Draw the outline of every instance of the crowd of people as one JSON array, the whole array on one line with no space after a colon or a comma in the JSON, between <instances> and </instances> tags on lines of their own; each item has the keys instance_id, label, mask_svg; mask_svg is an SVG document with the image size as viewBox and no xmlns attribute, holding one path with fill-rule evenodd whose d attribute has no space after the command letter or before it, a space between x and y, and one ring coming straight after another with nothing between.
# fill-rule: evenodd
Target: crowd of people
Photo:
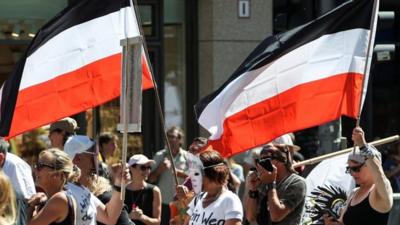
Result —
<instances>
[{"instance_id":1,"label":"crowd of people","mask_svg":"<svg viewBox=\"0 0 400 225\"><path fill-rule=\"evenodd\" d=\"M207 139L202 137L195 138L186 151L183 146L184 132L178 127L173 127L166 131L170 149L161 149L151 159L142 154L132 154L124 167L121 163L107 164L107 159L112 156L117 148L118 137L111 133L102 133L95 142L87 136L76 135L77 123L71 118L65 118L50 125L49 133L50 147L39 154L37 161L32 167L16 155L9 152L8 142L0 138L0 225L42 225L53 224L92 225L96 224L141 225L201 225L267 225L271 224L284 225L300 225L306 199L307 187L305 179L301 175L303 168L294 168L292 163L302 159L290 135L284 135L264 145L257 151L251 151L239 164L232 158L226 159L221 156L218 151L207 145ZM321 219L326 225L386 225L393 202L393 187L400 169L393 165L399 156L395 154L387 158L393 161L382 163L382 156L376 148L365 141L364 132L359 126L353 130L352 140L358 148L348 155L347 171L354 179L357 184L342 210L339 218L335 218L327 211ZM125 187L125 199L121 198L121 189ZM168 150L172 155L171 159Z\"/></svg>"}]
</instances>

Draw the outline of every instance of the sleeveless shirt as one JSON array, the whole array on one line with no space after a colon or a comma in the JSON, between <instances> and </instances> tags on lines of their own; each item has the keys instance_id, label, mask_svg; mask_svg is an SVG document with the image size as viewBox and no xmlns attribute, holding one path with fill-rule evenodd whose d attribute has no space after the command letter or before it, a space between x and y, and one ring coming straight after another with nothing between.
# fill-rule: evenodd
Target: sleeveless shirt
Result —
<instances>
[{"instance_id":1,"label":"sleeveless shirt","mask_svg":"<svg viewBox=\"0 0 400 225\"><path fill-rule=\"evenodd\" d=\"M352 206L353 205L349 205L343 217L343 221L345 225L386 225L388 220L389 212L387 213L381 213L372 208L369 201L369 193L368 196L362 201L356 205Z\"/></svg>"},{"instance_id":2,"label":"sleeveless shirt","mask_svg":"<svg viewBox=\"0 0 400 225\"><path fill-rule=\"evenodd\" d=\"M143 212L143 214L149 217L153 217L153 191L154 185L148 184L148 182L144 188L145 189L136 190L132 190L126 189L126 192L125 203L128 209L128 213L132 212L133 205L140 208ZM138 220L133 220L133 222L137 225L145 225L144 223Z\"/></svg>"},{"instance_id":3,"label":"sleeveless shirt","mask_svg":"<svg viewBox=\"0 0 400 225\"><path fill-rule=\"evenodd\" d=\"M75 215L73 203L72 197L67 192L63 192L66 194L68 207L68 213L66 218L62 221L58 223L56 222L51 223L50 225L74 225L75 223Z\"/></svg>"}]
</instances>

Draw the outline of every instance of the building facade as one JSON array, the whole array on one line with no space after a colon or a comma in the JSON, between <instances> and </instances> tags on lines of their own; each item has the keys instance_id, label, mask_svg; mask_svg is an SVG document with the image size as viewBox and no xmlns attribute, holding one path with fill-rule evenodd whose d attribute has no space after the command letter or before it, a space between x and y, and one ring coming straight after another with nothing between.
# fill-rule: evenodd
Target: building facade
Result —
<instances>
[{"instance_id":1,"label":"building facade","mask_svg":"<svg viewBox=\"0 0 400 225\"><path fill-rule=\"evenodd\" d=\"M259 43L267 36L284 31L305 23L321 15L345 0L137 0L141 22L145 36L148 51L158 88L167 127L174 125L181 126L185 131L187 145L196 136L205 134L198 125L193 110L193 105L201 98L219 87L233 72L254 48ZM385 11L379 22L376 44L380 44L374 56L369 92L362 116L362 123L371 139L375 137L385 137L399 132L400 126L399 116L400 108L399 44L400 40L400 4L394 0L381 0L381 11ZM17 1L3 0L0 4L0 82L4 81L27 46L38 28L68 4L68 0L21 0ZM164 146L162 129L157 110L154 90L148 90L143 95L143 133L140 137L144 152L149 155ZM114 100L90 112L76 116L80 122L83 132L90 130L92 134L109 129L118 122L118 100ZM327 140L331 142L342 135L349 137L354 124L353 120L343 118L339 127L328 125L328 130L335 130L327 135ZM316 141L321 133L316 128L296 134L303 144L316 152L320 143Z\"/></svg>"}]
</instances>

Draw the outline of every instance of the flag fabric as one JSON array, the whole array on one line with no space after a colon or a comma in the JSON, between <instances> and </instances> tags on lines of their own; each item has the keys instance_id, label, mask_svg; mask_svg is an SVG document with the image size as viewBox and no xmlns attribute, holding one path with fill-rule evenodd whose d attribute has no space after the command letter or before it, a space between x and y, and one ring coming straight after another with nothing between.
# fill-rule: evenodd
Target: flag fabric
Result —
<instances>
[{"instance_id":1,"label":"flag fabric","mask_svg":"<svg viewBox=\"0 0 400 225\"><path fill-rule=\"evenodd\" d=\"M305 208L301 224L306 225L315 224L319 224L323 225L322 216L325 212L327 208L336 215L340 216L340 209L344 206L347 199L355 187L355 183L350 174L345 173L347 164L348 154L343 154L323 161L314 168L306 178L307 191Z\"/></svg>"},{"instance_id":2,"label":"flag fabric","mask_svg":"<svg viewBox=\"0 0 400 225\"><path fill-rule=\"evenodd\" d=\"M368 60L366 60L373 6L373 1L367 0L355 0L345 3L324 15L304 25L274 36L269 37L260 43L226 82L216 91L200 100L195 106L195 111L199 124L210 132L209 143L224 156L232 155L266 143L281 135L318 125L337 119L342 115L355 118L359 113L363 79L368 80L368 73L364 75L364 69Z\"/></svg>"},{"instance_id":3,"label":"flag fabric","mask_svg":"<svg viewBox=\"0 0 400 225\"><path fill-rule=\"evenodd\" d=\"M28 48L24 56L17 65L15 70L5 82L0 91L0 137L11 137L29 130L52 122L67 116L75 114L104 103L115 98L120 95L121 83L122 48L119 42L126 38L138 37L140 33L134 9L129 0L80 0L73 2L40 29ZM146 58L143 53L142 58L143 83L141 89L147 89L153 87L152 79Z\"/></svg>"}]
</instances>

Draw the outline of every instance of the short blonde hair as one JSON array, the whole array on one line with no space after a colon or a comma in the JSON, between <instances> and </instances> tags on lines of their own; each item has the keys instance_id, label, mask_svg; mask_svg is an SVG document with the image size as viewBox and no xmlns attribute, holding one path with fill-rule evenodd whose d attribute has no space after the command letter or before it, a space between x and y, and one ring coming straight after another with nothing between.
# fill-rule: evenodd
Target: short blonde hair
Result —
<instances>
[{"instance_id":1,"label":"short blonde hair","mask_svg":"<svg viewBox=\"0 0 400 225\"><path fill-rule=\"evenodd\" d=\"M55 168L55 171L61 172L65 175L65 179L64 184L67 182L77 182L79 179L81 174L79 168L73 164L72 160L69 157L65 152L57 148L51 148L43 151L38 155L40 159L43 155L48 154L52 157L53 162L52 162Z\"/></svg>"},{"instance_id":2,"label":"short blonde hair","mask_svg":"<svg viewBox=\"0 0 400 225\"><path fill-rule=\"evenodd\" d=\"M5 221L7 225L8 224L14 224L16 220L16 202L14 190L10 181L8 177L0 170L0 216L1 220Z\"/></svg>"},{"instance_id":3,"label":"short blonde hair","mask_svg":"<svg viewBox=\"0 0 400 225\"><path fill-rule=\"evenodd\" d=\"M89 190L96 196L98 196L106 192L112 191L112 188L109 180L103 177L95 175L96 176L93 176L88 187Z\"/></svg>"}]
</instances>

